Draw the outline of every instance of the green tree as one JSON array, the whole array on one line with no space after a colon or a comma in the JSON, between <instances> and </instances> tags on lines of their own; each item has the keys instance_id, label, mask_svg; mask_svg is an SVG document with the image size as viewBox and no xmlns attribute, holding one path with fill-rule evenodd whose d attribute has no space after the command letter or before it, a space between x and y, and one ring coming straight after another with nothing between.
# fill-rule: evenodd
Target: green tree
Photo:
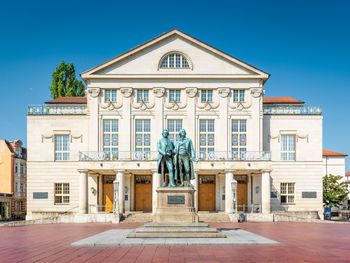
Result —
<instances>
[{"instance_id":1,"label":"green tree","mask_svg":"<svg viewBox=\"0 0 350 263\"><path fill-rule=\"evenodd\" d=\"M85 86L82 81L80 81L76 78L74 65L72 63L66 64L63 60L56 68L52 75L52 82L50 88L51 93L51 97L54 99L61 97L80 96L85 96Z\"/></svg>"},{"instance_id":2,"label":"green tree","mask_svg":"<svg viewBox=\"0 0 350 263\"><path fill-rule=\"evenodd\" d=\"M342 176L331 175L327 175L323 177L323 200L324 206L329 207L339 207L340 204L346 200L349 193L347 189L347 185L343 182L341 181L342 177Z\"/></svg>"}]
</instances>

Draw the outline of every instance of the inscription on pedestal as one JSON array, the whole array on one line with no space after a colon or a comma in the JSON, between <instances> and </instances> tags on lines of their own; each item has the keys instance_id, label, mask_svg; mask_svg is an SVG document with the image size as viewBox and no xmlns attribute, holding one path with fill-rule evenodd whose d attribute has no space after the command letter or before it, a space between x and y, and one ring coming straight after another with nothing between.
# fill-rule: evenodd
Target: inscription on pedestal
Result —
<instances>
[{"instance_id":1,"label":"inscription on pedestal","mask_svg":"<svg viewBox=\"0 0 350 263\"><path fill-rule=\"evenodd\" d=\"M168 198L167 203L170 204L185 204L185 196L183 195L178 195L174 196L168 196Z\"/></svg>"}]
</instances>

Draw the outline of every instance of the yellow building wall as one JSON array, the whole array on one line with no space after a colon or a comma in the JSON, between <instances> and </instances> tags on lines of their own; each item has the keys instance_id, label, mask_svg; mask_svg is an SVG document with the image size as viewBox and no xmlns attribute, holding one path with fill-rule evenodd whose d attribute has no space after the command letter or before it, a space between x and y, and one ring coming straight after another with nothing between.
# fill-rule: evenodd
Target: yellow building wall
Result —
<instances>
[{"instance_id":1,"label":"yellow building wall","mask_svg":"<svg viewBox=\"0 0 350 263\"><path fill-rule=\"evenodd\" d=\"M0 193L6 193L11 194L12 192L12 185L13 183L12 176L13 168L14 170L12 159L12 154L4 140L0 140Z\"/></svg>"}]
</instances>

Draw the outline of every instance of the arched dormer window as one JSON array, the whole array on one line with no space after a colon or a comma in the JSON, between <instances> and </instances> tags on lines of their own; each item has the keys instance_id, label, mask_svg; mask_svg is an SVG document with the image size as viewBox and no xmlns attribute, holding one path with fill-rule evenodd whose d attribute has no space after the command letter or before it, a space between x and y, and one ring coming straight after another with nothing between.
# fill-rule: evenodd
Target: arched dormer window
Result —
<instances>
[{"instance_id":1,"label":"arched dormer window","mask_svg":"<svg viewBox=\"0 0 350 263\"><path fill-rule=\"evenodd\" d=\"M160 61L159 67L160 69L171 68L169 69L178 68L189 69L191 68L191 64L188 58L184 55L178 52L172 52L165 55L164 55Z\"/></svg>"}]
</instances>

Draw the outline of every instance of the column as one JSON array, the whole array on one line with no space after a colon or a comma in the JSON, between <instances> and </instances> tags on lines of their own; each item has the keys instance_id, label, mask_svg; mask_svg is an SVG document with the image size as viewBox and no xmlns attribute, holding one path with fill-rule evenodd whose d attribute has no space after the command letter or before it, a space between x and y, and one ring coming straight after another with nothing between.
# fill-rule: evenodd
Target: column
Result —
<instances>
[{"instance_id":1,"label":"column","mask_svg":"<svg viewBox=\"0 0 350 263\"><path fill-rule=\"evenodd\" d=\"M116 173L116 179L119 184L119 194L118 198L119 204L119 213L124 213L124 189L125 185L124 172L123 170L118 170Z\"/></svg>"},{"instance_id":2,"label":"column","mask_svg":"<svg viewBox=\"0 0 350 263\"><path fill-rule=\"evenodd\" d=\"M80 171L79 190L79 213L82 214L87 214L88 212L88 175L87 171Z\"/></svg>"},{"instance_id":3,"label":"column","mask_svg":"<svg viewBox=\"0 0 350 263\"><path fill-rule=\"evenodd\" d=\"M157 206L157 193L156 191L159 186L160 188L161 182L161 177L157 170L153 170L152 181L152 213L154 214L156 212Z\"/></svg>"},{"instance_id":4,"label":"column","mask_svg":"<svg viewBox=\"0 0 350 263\"><path fill-rule=\"evenodd\" d=\"M198 212L198 171L195 171L194 173L195 179L191 180L191 184L192 184L195 190L194 195L194 207L196 212Z\"/></svg>"},{"instance_id":5,"label":"column","mask_svg":"<svg viewBox=\"0 0 350 263\"><path fill-rule=\"evenodd\" d=\"M232 191L231 183L233 180L233 172L232 170L229 170L225 171L225 212L227 213L231 213L233 212L233 208Z\"/></svg>"},{"instance_id":6,"label":"column","mask_svg":"<svg viewBox=\"0 0 350 263\"><path fill-rule=\"evenodd\" d=\"M271 213L271 207L270 203L271 197L270 199L271 191L270 172L270 170L263 170L261 176L261 212L264 213Z\"/></svg>"},{"instance_id":7,"label":"column","mask_svg":"<svg viewBox=\"0 0 350 263\"><path fill-rule=\"evenodd\" d=\"M99 186L98 189L98 212L104 211L103 210L103 175L99 175L98 178L99 181L98 186Z\"/></svg>"},{"instance_id":8,"label":"column","mask_svg":"<svg viewBox=\"0 0 350 263\"><path fill-rule=\"evenodd\" d=\"M116 179L113 181L114 191L114 207L113 212L114 214L118 214L120 213L119 202L119 183Z\"/></svg>"}]
</instances>

